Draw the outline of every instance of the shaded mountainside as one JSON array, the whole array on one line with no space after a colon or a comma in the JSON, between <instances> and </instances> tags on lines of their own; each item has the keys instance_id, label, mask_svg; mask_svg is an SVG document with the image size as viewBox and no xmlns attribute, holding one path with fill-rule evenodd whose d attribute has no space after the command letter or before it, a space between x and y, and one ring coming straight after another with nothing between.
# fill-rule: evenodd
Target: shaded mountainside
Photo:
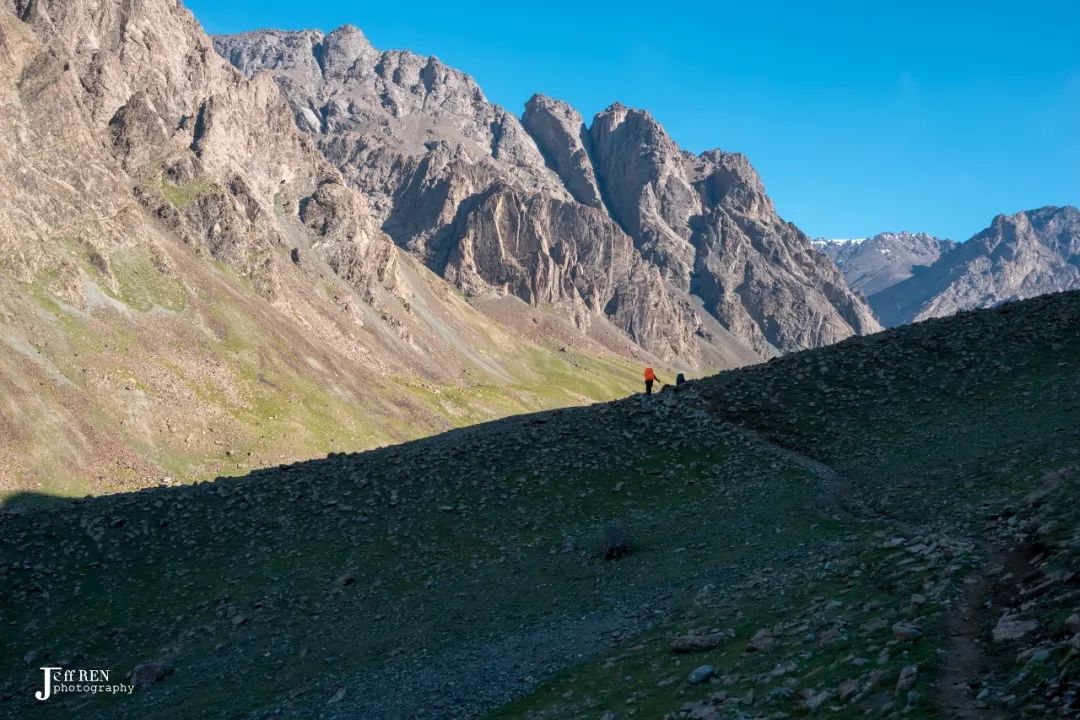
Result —
<instances>
[{"instance_id":1,"label":"shaded mountainside","mask_svg":"<svg viewBox=\"0 0 1080 720\"><path fill-rule=\"evenodd\" d=\"M188 480L342 450L372 447L506 414L622 396L637 385L641 362L660 362L609 323L589 336L549 308L494 300L481 311L382 232L378 215L297 127L276 83L267 76L248 80L217 55L193 16L174 1L150 0L136 3L34 0L0 2L0 216L0 495L20 490L76 495ZM749 362L754 355L733 345L713 358L723 367Z\"/></svg>"},{"instance_id":2,"label":"shaded mountainside","mask_svg":"<svg viewBox=\"0 0 1080 720\"><path fill-rule=\"evenodd\" d=\"M916 268L932 265L944 253L956 246L954 241L939 238L923 233L891 232L880 233L869 238L856 240L814 240L815 247L832 260L839 267L850 287L869 297L910 277Z\"/></svg>"},{"instance_id":3,"label":"shaded mountainside","mask_svg":"<svg viewBox=\"0 0 1080 720\"><path fill-rule=\"evenodd\" d=\"M0 516L0 712L17 717L129 718L191 717L567 718L623 716L708 718L823 712L836 717L1062 717L1077 712L1080 619L1074 614L1080 564L1080 293L1064 293L909 326L721 374L654 396L511 418L388 448L261 470L246 477L76 501L15 497ZM47 704L33 701L43 664L112 668L119 676L152 660L173 671L127 698L62 696ZM604 562L601 539L612 524L624 528L631 552L619 561Z\"/></svg>"},{"instance_id":4,"label":"shaded mountainside","mask_svg":"<svg viewBox=\"0 0 1080 720\"><path fill-rule=\"evenodd\" d=\"M871 304L883 324L888 326L952 314L961 310L990 307L1003 302L1080 288L1080 210L1072 206L1044 208L995 217L990 227L941 255L938 260L925 269L916 271L913 276L870 297Z\"/></svg>"},{"instance_id":5,"label":"shaded mountainside","mask_svg":"<svg viewBox=\"0 0 1080 720\"><path fill-rule=\"evenodd\" d=\"M579 114L563 102L538 95L529 100L521 120L487 101L473 79L431 57L373 48L359 30L348 25L331 33L263 31L215 38L215 49L250 77L269 70L289 100L298 126L312 135L324 154L368 200L384 231L433 270L470 294L509 292L527 301L562 304L582 328L605 317L652 353L708 364L732 336L760 357L833 342L879 328L866 304L849 290L839 272L813 252L806 236L778 216L749 162L742 155L711 151L696 156L680 149L649 113L613 104L586 126Z\"/></svg>"}]
</instances>

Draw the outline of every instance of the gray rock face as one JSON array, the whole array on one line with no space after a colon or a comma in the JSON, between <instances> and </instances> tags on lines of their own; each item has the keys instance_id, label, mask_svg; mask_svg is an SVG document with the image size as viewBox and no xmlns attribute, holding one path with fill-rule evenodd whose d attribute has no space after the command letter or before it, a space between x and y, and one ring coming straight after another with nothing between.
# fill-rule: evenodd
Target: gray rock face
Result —
<instances>
[{"instance_id":1,"label":"gray rock face","mask_svg":"<svg viewBox=\"0 0 1080 720\"><path fill-rule=\"evenodd\" d=\"M777 215L755 171L742 154L709 151L687 163L706 212L691 220L691 239L697 252L690 291L704 299L707 308L727 326L745 328L741 334L759 347L763 344L784 351L833 343L852 335L874 332L881 328L866 303L849 289L838 269L815 253L806 235Z\"/></svg>"},{"instance_id":2,"label":"gray rock face","mask_svg":"<svg viewBox=\"0 0 1080 720\"><path fill-rule=\"evenodd\" d=\"M196 250L222 262L248 278L269 299L274 299L277 258L273 248L288 245L278 222L278 212L297 218L301 208L315 201L334 219L315 228L328 254L351 257L351 283L361 294L370 295L374 284L393 281L393 246L372 220L356 193L333 192L334 185L344 189L343 179L296 126L276 83L267 76L247 80L214 53L211 43L191 14L176 4L154 1L126 5L88 0L5 0L0 9L15 22L25 23L5 35L20 45L9 50L30 82L42 85L44 93L23 93L22 108L36 107L38 123L10 131L28 146L15 149L24 158L35 154L29 146L41 142L42 174L53 176L59 163L83 178L72 187L73 208L56 202L56 187L45 188L35 204L50 204L48 216L40 211L35 218L11 218L41 248L31 256L48 263L50 240L64 234L87 213L129 219L129 227L111 232L86 234L87 245L146 241L141 214L117 212L134 199ZM166 195L171 187L184 201L169 202Z\"/></svg>"},{"instance_id":3,"label":"gray rock face","mask_svg":"<svg viewBox=\"0 0 1080 720\"><path fill-rule=\"evenodd\" d=\"M804 234L778 216L758 176L744 155L713 150L697 156L681 151L648 113L615 105L598 115L590 129L602 188L613 217L628 231L645 257L652 260L672 283L703 299L705 309L762 355L835 342L854 333L875 332L879 328L866 304L849 290L837 268L817 257Z\"/></svg>"},{"instance_id":4,"label":"gray rock face","mask_svg":"<svg viewBox=\"0 0 1080 720\"><path fill-rule=\"evenodd\" d=\"M615 104L596 116L590 131L598 170L613 218L635 239L635 243L645 257L662 269L665 275L681 288L688 289L694 258L693 246L689 242L689 218L701 211L700 202L684 171L682 152L647 112Z\"/></svg>"},{"instance_id":5,"label":"gray rock face","mask_svg":"<svg viewBox=\"0 0 1080 720\"><path fill-rule=\"evenodd\" d=\"M814 240L815 247L832 260L842 271L849 286L861 292L866 298L912 276L915 268L931 266L944 253L956 246L954 241L943 239L924 233L896 232L884 232L863 240Z\"/></svg>"},{"instance_id":6,"label":"gray rock face","mask_svg":"<svg viewBox=\"0 0 1080 720\"><path fill-rule=\"evenodd\" d=\"M656 268L643 260L631 241L599 207L599 194L582 157L567 153L562 170L582 180L570 185L580 197L591 202L576 202L517 118L487 101L473 79L432 59L405 52L376 52L356 28L344 27L329 34L265 32L215 39L217 50L250 77L262 70L271 70L289 99L298 126L313 134L322 152L368 200L375 219L395 242L470 295L511 293L531 303L561 305L584 331L600 317L610 319L640 345L669 360L715 363L734 339L712 337L693 303L665 283ZM537 101L534 122L551 130L551 148L557 147L568 108ZM748 360L755 356L745 349L736 351Z\"/></svg>"},{"instance_id":7,"label":"gray rock face","mask_svg":"<svg viewBox=\"0 0 1080 720\"><path fill-rule=\"evenodd\" d=\"M1004 302L1032 297L1043 294L1080 288L1080 209L1068 206L1044 208L995 217L990 227L943 254L935 263L906 280L871 296L870 302L884 325L894 325L953 314L963 310L991 307Z\"/></svg>"},{"instance_id":8,"label":"gray rock face","mask_svg":"<svg viewBox=\"0 0 1080 720\"><path fill-rule=\"evenodd\" d=\"M602 207L600 192L590 153L591 140L588 130L579 113L564 102L535 94L526 104L522 120L523 126L536 142L549 165L557 174L573 197L580 203L594 207Z\"/></svg>"},{"instance_id":9,"label":"gray rock face","mask_svg":"<svg viewBox=\"0 0 1080 720\"><path fill-rule=\"evenodd\" d=\"M328 34L266 31L214 39L215 49L249 77L270 70L289 100L297 126L312 134L323 153L366 198L381 228L397 243L470 294L511 293L529 302L560 305L584 329L601 316L611 320L639 344L661 356L702 364L716 357L717 347L748 346L757 357L831 342L879 328L866 304L848 289L836 268L812 251L806 236L777 216L754 171L744 157L715 151L696 156L682 151L648 113L614 105L598 115L589 128L567 104L538 95L529 100L521 121L487 100L471 77L411 52L375 52L356 28L345 27Z\"/></svg>"}]
</instances>

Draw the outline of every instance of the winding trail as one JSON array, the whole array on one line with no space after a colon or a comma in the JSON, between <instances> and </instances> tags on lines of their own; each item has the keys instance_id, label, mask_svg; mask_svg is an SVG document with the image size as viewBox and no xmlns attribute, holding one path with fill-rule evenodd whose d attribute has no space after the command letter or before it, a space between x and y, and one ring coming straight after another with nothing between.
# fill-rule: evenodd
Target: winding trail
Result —
<instances>
[{"instance_id":1,"label":"winding trail","mask_svg":"<svg viewBox=\"0 0 1080 720\"><path fill-rule=\"evenodd\" d=\"M985 598L994 592L992 568L1005 563L1016 564L1015 558L1008 557L985 541L975 538L964 538L973 542L985 558L979 570L969 576L971 582L962 597L954 603L943 623L947 636L944 658L937 677L938 684L937 701L944 718L951 720L1004 720L1006 715L978 701L976 689L991 663L983 650L987 636L986 629L992 621L991 612L985 605ZM748 440L775 456L801 467L820 480L823 486L822 500L838 516L854 522L886 522L910 536L920 534L924 528L864 508L851 497L853 483L832 467L799 451L781 445L762 433L714 410L709 410L715 419L728 425Z\"/></svg>"},{"instance_id":2,"label":"winding trail","mask_svg":"<svg viewBox=\"0 0 1080 720\"><path fill-rule=\"evenodd\" d=\"M779 444L762 433L712 409L709 413L718 421L735 430L747 440L780 459L785 460L802 468L818 479L822 485L821 501L841 518L856 522L886 521L911 532L917 529L904 522L872 512L855 503L852 497L853 483L831 466L799 451Z\"/></svg>"}]
</instances>

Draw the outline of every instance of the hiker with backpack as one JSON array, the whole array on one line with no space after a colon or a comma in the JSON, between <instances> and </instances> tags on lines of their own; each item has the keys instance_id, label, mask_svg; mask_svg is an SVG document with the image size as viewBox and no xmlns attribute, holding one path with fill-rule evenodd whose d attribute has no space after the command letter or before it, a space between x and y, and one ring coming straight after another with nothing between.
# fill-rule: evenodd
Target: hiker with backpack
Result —
<instances>
[{"instance_id":1,"label":"hiker with backpack","mask_svg":"<svg viewBox=\"0 0 1080 720\"><path fill-rule=\"evenodd\" d=\"M658 380L652 367L647 367L644 372L645 388L646 395L651 395L654 382Z\"/></svg>"}]
</instances>

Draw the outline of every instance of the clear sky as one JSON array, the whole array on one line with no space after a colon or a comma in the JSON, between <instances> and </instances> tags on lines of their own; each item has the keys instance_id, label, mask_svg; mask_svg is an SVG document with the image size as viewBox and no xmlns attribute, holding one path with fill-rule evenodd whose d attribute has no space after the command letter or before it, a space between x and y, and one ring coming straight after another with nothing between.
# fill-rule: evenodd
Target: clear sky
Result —
<instances>
[{"instance_id":1,"label":"clear sky","mask_svg":"<svg viewBox=\"0 0 1080 720\"><path fill-rule=\"evenodd\" d=\"M749 155L782 215L812 236L859 237L885 230L925 231L962 240L988 225L994 215L1047 205L1080 204L1080 0L890 2L841 0L670 2L454 2L450 1L370 2L271 0L185 0L211 34L264 28L329 30L346 23L355 24L379 49L406 49L433 56L474 76L490 99L519 114L528 96L537 91L568 101L588 118L614 101L650 110L680 144L694 152L716 147Z\"/></svg>"}]
</instances>

